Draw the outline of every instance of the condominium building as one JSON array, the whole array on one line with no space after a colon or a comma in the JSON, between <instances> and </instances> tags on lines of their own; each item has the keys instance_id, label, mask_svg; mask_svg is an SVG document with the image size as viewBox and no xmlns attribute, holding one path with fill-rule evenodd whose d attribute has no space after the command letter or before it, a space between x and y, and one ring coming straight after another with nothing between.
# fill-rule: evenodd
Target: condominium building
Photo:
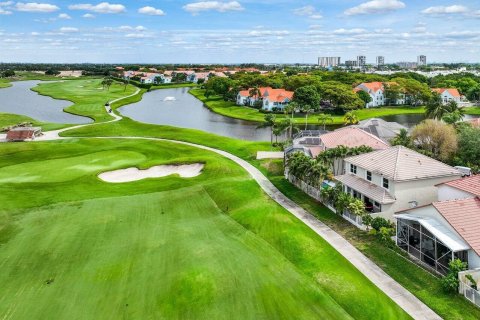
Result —
<instances>
[{"instance_id":1,"label":"condominium building","mask_svg":"<svg viewBox=\"0 0 480 320\"><path fill-rule=\"evenodd\" d=\"M427 57L425 55L421 55L417 57L417 65L420 66L426 66L427 64Z\"/></svg>"},{"instance_id":2,"label":"condominium building","mask_svg":"<svg viewBox=\"0 0 480 320\"><path fill-rule=\"evenodd\" d=\"M366 65L366 56L357 56L357 66L362 67Z\"/></svg>"},{"instance_id":3,"label":"condominium building","mask_svg":"<svg viewBox=\"0 0 480 320\"><path fill-rule=\"evenodd\" d=\"M326 67L324 68L330 67L334 67L340 65L341 62L341 58L339 57L319 57L318 60L318 65L321 67Z\"/></svg>"},{"instance_id":4,"label":"condominium building","mask_svg":"<svg viewBox=\"0 0 480 320\"><path fill-rule=\"evenodd\" d=\"M376 58L376 62L377 66L381 66L385 65L385 57L383 56L377 56Z\"/></svg>"},{"instance_id":5,"label":"condominium building","mask_svg":"<svg viewBox=\"0 0 480 320\"><path fill-rule=\"evenodd\" d=\"M345 66L348 67L356 67L357 65L357 61L353 60L349 60L345 61Z\"/></svg>"}]
</instances>

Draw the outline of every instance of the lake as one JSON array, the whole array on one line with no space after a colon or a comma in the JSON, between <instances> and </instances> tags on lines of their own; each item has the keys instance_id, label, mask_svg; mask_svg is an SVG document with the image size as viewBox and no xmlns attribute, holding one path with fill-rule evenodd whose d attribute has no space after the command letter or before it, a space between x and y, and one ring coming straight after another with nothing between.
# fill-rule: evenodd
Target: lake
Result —
<instances>
[{"instance_id":1,"label":"lake","mask_svg":"<svg viewBox=\"0 0 480 320\"><path fill-rule=\"evenodd\" d=\"M270 128L259 128L257 123L234 119L217 114L205 107L201 101L188 93L189 88L177 88L175 89L166 89L156 90L145 94L140 102L124 106L118 109L121 114L137 121L152 124L167 125L185 128L196 129L220 135L244 140L257 141L270 141ZM171 100L172 96L176 100Z\"/></svg>"},{"instance_id":2,"label":"lake","mask_svg":"<svg viewBox=\"0 0 480 320\"><path fill-rule=\"evenodd\" d=\"M87 117L77 116L62 111L73 103L65 100L57 100L50 97L40 95L30 89L38 85L42 81L20 81L18 82L13 82L11 87L0 89L0 112L22 115L27 116L39 121L45 122L71 124L82 124L94 122Z\"/></svg>"}]
</instances>

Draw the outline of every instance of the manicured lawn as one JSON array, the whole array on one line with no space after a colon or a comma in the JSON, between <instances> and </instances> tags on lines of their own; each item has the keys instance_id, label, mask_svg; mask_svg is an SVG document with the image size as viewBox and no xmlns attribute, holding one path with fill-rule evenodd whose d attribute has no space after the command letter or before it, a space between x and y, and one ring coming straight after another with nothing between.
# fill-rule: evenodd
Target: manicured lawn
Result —
<instances>
[{"instance_id":1,"label":"manicured lawn","mask_svg":"<svg viewBox=\"0 0 480 320\"><path fill-rule=\"evenodd\" d=\"M231 161L204 150L163 142L105 139L73 139L65 141L0 145L0 250L2 294L0 298L0 315L14 319L46 318L51 319L117 319L121 318L216 319L408 319L407 315L320 237L266 196L248 174ZM172 164L205 162L204 172L196 178L184 179L177 176L120 184L109 184L100 181L95 175L103 171L133 166L145 168L160 164Z\"/></svg>"},{"instance_id":2,"label":"manicured lawn","mask_svg":"<svg viewBox=\"0 0 480 320\"><path fill-rule=\"evenodd\" d=\"M189 92L197 98L205 103L205 105L213 111L219 114L233 118L258 122L263 122L265 114L261 113L256 109L248 107L238 106L231 102L226 102L220 96L215 96L207 98L204 96L205 90L199 89L193 89ZM359 120L362 120L370 118L401 114L420 114L424 113L424 107L384 107L382 108L356 110ZM328 122L327 124L341 125L344 124L343 116L335 115L333 118L333 122ZM308 124L320 124L318 117L314 114L309 115ZM295 122L299 124L305 124L305 116L299 115L295 115ZM276 114L277 119L283 119L287 116L283 114Z\"/></svg>"},{"instance_id":3,"label":"manicured lawn","mask_svg":"<svg viewBox=\"0 0 480 320\"><path fill-rule=\"evenodd\" d=\"M36 126L41 126L44 131L56 130L63 128L70 126L65 124L50 123L46 123L40 122L36 120L26 116L13 114L4 113L0 113L0 129L10 126L25 122L29 122Z\"/></svg>"},{"instance_id":4,"label":"manicured lawn","mask_svg":"<svg viewBox=\"0 0 480 320\"><path fill-rule=\"evenodd\" d=\"M470 108L466 108L465 110L467 114L476 115L480 115L480 107L468 107Z\"/></svg>"},{"instance_id":5,"label":"manicured lawn","mask_svg":"<svg viewBox=\"0 0 480 320\"><path fill-rule=\"evenodd\" d=\"M288 182L283 176L283 165L281 161L255 161L257 166L263 171L279 190L291 199L342 235L358 249L378 265L393 278L445 319L480 319L480 309L476 307L465 299L458 295L447 294L442 290L440 279L412 263L406 257L400 250L392 250L387 248L375 238L356 228Z\"/></svg>"},{"instance_id":6,"label":"manicured lawn","mask_svg":"<svg viewBox=\"0 0 480 320\"><path fill-rule=\"evenodd\" d=\"M101 79L91 79L87 80L70 80L62 82L47 83L43 83L32 89L40 94L50 96L58 99L62 99L72 101L73 105L65 109L65 111L75 114L89 117L93 119L97 122L111 120L111 117L105 112L104 105L109 101L135 93L136 89L134 86L125 86L116 82L111 86L109 90L102 88Z\"/></svg>"},{"instance_id":7,"label":"manicured lawn","mask_svg":"<svg viewBox=\"0 0 480 320\"><path fill-rule=\"evenodd\" d=\"M11 86L11 82L10 84L9 80L5 79L0 79L0 89L2 88L6 88Z\"/></svg>"}]
</instances>

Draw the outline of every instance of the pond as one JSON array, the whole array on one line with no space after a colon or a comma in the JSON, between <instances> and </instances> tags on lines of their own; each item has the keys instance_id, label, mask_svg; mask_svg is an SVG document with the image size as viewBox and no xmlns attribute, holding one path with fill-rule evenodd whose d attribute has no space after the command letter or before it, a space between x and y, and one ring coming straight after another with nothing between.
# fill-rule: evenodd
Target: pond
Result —
<instances>
[{"instance_id":1,"label":"pond","mask_svg":"<svg viewBox=\"0 0 480 320\"><path fill-rule=\"evenodd\" d=\"M424 120L425 120L425 115L423 114L405 114L401 115L395 115L380 117L383 119L390 122L396 122L401 124L409 128L412 128L419 123ZM472 115L465 115L464 120L468 120L477 118L480 116Z\"/></svg>"},{"instance_id":2,"label":"pond","mask_svg":"<svg viewBox=\"0 0 480 320\"><path fill-rule=\"evenodd\" d=\"M120 113L137 121L146 123L196 129L220 135L244 140L257 141L270 141L270 128L259 128L257 123L234 119L217 114L205 107L201 101L188 93L189 88L177 88L175 89L166 89L156 90L145 94L140 102L129 105L119 108Z\"/></svg>"},{"instance_id":3,"label":"pond","mask_svg":"<svg viewBox=\"0 0 480 320\"><path fill-rule=\"evenodd\" d=\"M39 121L45 122L71 124L82 124L92 122L90 118L70 114L62 111L73 103L65 100L57 100L50 97L40 95L30 89L38 85L42 81L21 81L19 82L13 82L11 87L0 89L0 112L27 116Z\"/></svg>"}]
</instances>

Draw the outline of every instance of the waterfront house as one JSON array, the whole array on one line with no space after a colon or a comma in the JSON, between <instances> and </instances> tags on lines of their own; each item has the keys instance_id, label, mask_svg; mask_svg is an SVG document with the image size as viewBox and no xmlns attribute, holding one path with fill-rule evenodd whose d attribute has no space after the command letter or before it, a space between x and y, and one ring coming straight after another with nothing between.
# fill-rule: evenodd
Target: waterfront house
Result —
<instances>
[{"instance_id":1,"label":"waterfront house","mask_svg":"<svg viewBox=\"0 0 480 320\"><path fill-rule=\"evenodd\" d=\"M373 118L361 121L354 127L359 128L367 132L376 136L384 141L388 142L399 134L402 129L408 131L408 128L396 122L388 122L382 119L378 118Z\"/></svg>"},{"instance_id":2,"label":"waterfront house","mask_svg":"<svg viewBox=\"0 0 480 320\"><path fill-rule=\"evenodd\" d=\"M433 88L432 91L437 93L441 96L442 102L443 104L447 104L448 102L453 101L459 104L460 103L462 102L462 97L457 88Z\"/></svg>"},{"instance_id":3,"label":"waterfront house","mask_svg":"<svg viewBox=\"0 0 480 320\"><path fill-rule=\"evenodd\" d=\"M284 89L274 89L270 87L258 87L258 92L252 95L254 88L250 88L247 90L242 90L237 94L236 105L248 106L253 107L257 102L261 102L262 109L266 110L271 111L275 109L281 110L292 101L294 93L293 91L288 91Z\"/></svg>"},{"instance_id":4,"label":"waterfront house","mask_svg":"<svg viewBox=\"0 0 480 320\"><path fill-rule=\"evenodd\" d=\"M344 161L345 173L335 176L335 180L342 184L344 191L363 201L367 209L373 214L393 221L393 213L410 208L429 204L437 200L437 190L436 185L458 179L462 175L457 169L402 146L395 146L390 148L347 158Z\"/></svg>"},{"instance_id":5,"label":"waterfront house","mask_svg":"<svg viewBox=\"0 0 480 320\"><path fill-rule=\"evenodd\" d=\"M371 82L367 83L362 83L354 88L354 92L363 91L369 94L371 98L370 102L366 104L366 108L377 107L382 106L387 104L387 98L385 94L385 84L382 82ZM405 96L402 94L400 94L400 95L395 102L394 100L392 104L399 105L405 104ZM386 85L398 85L394 82L390 82Z\"/></svg>"}]
</instances>

